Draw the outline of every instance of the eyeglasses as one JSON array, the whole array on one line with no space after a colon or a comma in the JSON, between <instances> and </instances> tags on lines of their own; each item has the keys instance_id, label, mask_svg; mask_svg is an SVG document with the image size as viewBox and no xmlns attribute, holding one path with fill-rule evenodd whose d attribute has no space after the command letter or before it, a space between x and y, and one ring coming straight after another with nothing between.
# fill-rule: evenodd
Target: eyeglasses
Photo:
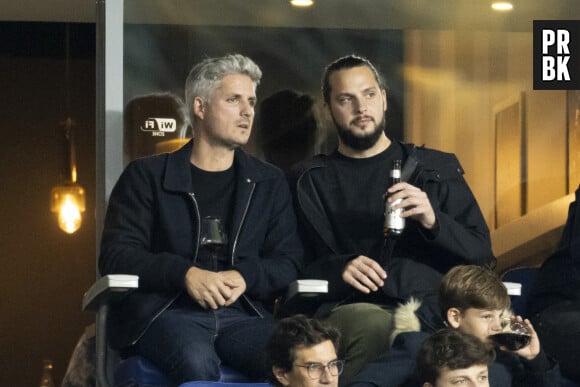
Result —
<instances>
[{"instance_id":1,"label":"eyeglasses","mask_svg":"<svg viewBox=\"0 0 580 387\"><path fill-rule=\"evenodd\" d=\"M311 363L303 365L294 364L299 367L306 368L308 376L312 379L319 379L323 374L326 368L331 376L337 376L341 374L343 370L344 364L344 360L334 360L329 362L325 365L320 363Z\"/></svg>"}]
</instances>

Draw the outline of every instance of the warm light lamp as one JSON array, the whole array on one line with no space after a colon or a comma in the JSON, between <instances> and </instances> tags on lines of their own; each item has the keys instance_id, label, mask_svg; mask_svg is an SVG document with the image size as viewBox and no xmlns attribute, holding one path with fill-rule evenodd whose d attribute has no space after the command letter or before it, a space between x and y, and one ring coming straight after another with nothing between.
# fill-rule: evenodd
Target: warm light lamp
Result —
<instances>
[{"instance_id":1,"label":"warm light lamp","mask_svg":"<svg viewBox=\"0 0 580 387\"><path fill-rule=\"evenodd\" d=\"M85 193L83 187L77 184L67 184L69 185L54 186L51 193L51 211L57 215L57 220L59 228L68 234L71 234L75 232L81 227L82 221L82 214L85 210Z\"/></svg>"},{"instance_id":2,"label":"warm light lamp","mask_svg":"<svg viewBox=\"0 0 580 387\"><path fill-rule=\"evenodd\" d=\"M69 115L63 123L66 142L66 150L67 156L65 172L66 179L64 183L53 187L51 191L51 212L55 213L58 225L61 230L68 234L73 234L81 227L82 221L82 215L86 207L84 188L77 183L76 147L74 133L74 122ZM70 98L69 94L70 84L70 30L68 22L65 26L65 102L66 110L70 112Z\"/></svg>"},{"instance_id":3,"label":"warm light lamp","mask_svg":"<svg viewBox=\"0 0 580 387\"><path fill-rule=\"evenodd\" d=\"M84 188L77 183L76 149L74 139L73 122L70 117L65 120L65 135L67 142L68 157L67 164L67 174L70 174L70 179L63 184L53 187L51 193L51 212L56 214L59 228L68 234L74 233L81 227L82 221L82 215L86 207Z\"/></svg>"}]
</instances>

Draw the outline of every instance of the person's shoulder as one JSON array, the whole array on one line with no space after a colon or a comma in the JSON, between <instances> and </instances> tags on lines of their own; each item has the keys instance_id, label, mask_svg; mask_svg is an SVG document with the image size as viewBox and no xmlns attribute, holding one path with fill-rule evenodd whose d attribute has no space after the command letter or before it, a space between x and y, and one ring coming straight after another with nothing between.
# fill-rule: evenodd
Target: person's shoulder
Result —
<instances>
[{"instance_id":1,"label":"person's shoulder","mask_svg":"<svg viewBox=\"0 0 580 387\"><path fill-rule=\"evenodd\" d=\"M422 165L435 169L450 169L460 174L464 174L464 171L458 158L454 153L446 152L432 148L429 148L424 145L419 146L409 143L401 143L407 155L414 153L417 158Z\"/></svg>"},{"instance_id":2,"label":"person's shoulder","mask_svg":"<svg viewBox=\"0 0 580 387\"><path fill-rule=\"evenodd\" d=\"M418 156L419 157L426 160L429 160L445 162L455 162L459 164L458 158L455 154L450 152L446 152L436 149L427 147L423 145L418 146L414 144L402 144L409 149L415 149Z\"/></svg>"},{"instance_id":3,"label":"person's shoulder","mask_svg":"<svg viewBox=\"0 0 580 387\"><path fill-rule=\"evenodd\" d=\"M290 171L291 174L299 176L313 169L318 168L324 167L328 164L329 155L325 154L317 154L308 159L299 162L293 165Z\"/></svg>"},{"instance_id":4,"label":"person's shoulder","mask_svg":"<svg viewBox=\"0 0 580 387\"><path fill-rule=\"evenodd\" d=\"M166 162L168 155L167 153L160 153L162 154L157 154L134 159L129 162L124 170L129 172L134 171L155 170L163 168Z\"/></svg>"},{"instance_id":5,"label":"person's shoulder","mask_svg":"<svg viewBox=\"0 0 580 387\"><path fill-rule=\"evenodd\" d=\"M247 153L241 150L237 150L235 159L248 174L252 176L256 180L278 178L284 178L284 172L278 167L266 161L262 160L257 157Z\"/></svg>"},{"instance_id":6,"label":"person's shoulder","mask_svg":"<svg viewBox=\"0 0 580 387\"><path fill-rule=\"evenodd\" d=\"M395 338L392 345L393 348L404 348L416 353L418 352L421 345L430 335L429 333L422 331L409 331L399 333Z\"/></svg>"},{"instance_id":7,"label":"person's shoulder","mask_svg":"<svg viewBox=\"0 0 580 387\"><path fill-rule=\"evenodd\" d=\"M146 156L129 161L118 178L115 184L116 190L121 189L125 189L129 187L134 190L142 190L144 186L149 186L151 182L159 180L163 174L166 162L165 161L166 155L155 155L153 156Z\"/></svg>"}]
</instances>

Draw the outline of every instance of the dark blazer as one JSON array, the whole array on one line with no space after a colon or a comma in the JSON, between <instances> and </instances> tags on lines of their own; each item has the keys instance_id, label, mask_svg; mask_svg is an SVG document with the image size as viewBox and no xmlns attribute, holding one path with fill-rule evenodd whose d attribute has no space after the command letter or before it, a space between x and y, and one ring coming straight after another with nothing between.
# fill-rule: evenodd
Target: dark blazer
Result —
<instances>
[{"instance_id":1,"label":"dark blazer","mask_svg":"<svg viewBox=\"0 0 580 387\"><path fill-rule=\"evenodd\" d=\"M191 179L190 160L192 141L178 151L137 160L128 165L113 190L109 202L102 238L99 268L102 275L119 273L139 275L139 289L112 306L109 321L109 337L114 347L122 347L135 343L152 321L184 291L185 272L195 264L198 249L200 217ZM281 170L247 155L242 150L236 150L234 160L237 180L236 184L230 248L231 266L240 272L248 286L242 298L246 306L258 314L268 313L266 307L295 279L302 264L302 246L296 230L296 223L287 182Z\"/></svg>"}]
</instances>

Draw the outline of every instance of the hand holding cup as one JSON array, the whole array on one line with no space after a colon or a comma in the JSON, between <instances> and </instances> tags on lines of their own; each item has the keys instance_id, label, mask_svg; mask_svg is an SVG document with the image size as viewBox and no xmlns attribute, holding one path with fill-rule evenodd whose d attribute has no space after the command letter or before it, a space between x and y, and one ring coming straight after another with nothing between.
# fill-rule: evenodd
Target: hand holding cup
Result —
<instances>
[{"instance_id":1,"label":"hand holding cup","mask_svg":"<svg viewBox=\"0 0 580 387\"><path fill-rule=\"evenodd\" d=\"M531 338L531 330L525 325L523 321L519 321L516 319L506 319L502 324L503 328L500 333L492 335L491 338L499 345L505 348L509 351L516 351L527 346L530 342Z\"/></svg>"}]
</instances>

